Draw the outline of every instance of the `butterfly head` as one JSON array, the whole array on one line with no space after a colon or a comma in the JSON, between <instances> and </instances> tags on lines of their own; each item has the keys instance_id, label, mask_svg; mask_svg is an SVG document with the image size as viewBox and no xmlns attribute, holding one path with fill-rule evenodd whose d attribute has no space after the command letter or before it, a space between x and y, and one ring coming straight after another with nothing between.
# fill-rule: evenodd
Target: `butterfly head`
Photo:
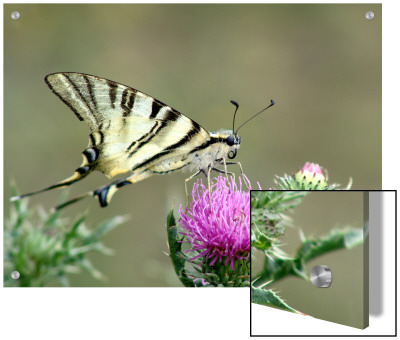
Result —
<instances>
[{"instance_id":1,"label":"butterfly head","mask_svg":"<svg viewBox=\"0 0 400 340\"><path fill-rule=\"evenodd\" d=\"M230 131L230 134L226 137L225 142L229 147L228 157L229 159L233 159L235 158L237 153L237 149L239 148L241 141L241 140L240 136L239 136L232 131Z\"/></svg>"},{"instance_id":2,"label":"butterfly head","mask_svg":"<svg viewBox=\"0 0 400 340\"><path fill-rule=\"evenodd\" d=\"M271 100L270 104L265 108L259 112L257 113L247 120L235 130L235 120L237 111L239 107L239 105L236 101L232 100L229 101L236 107L234 114L233 123L233 127L228 136L227 136L225 141L227 145L231 147L231 148L228 153L228 158L232 159L236 157L237 150L241 142L241 138L239 137L237 133L239 129L256 116L275 104L274 100Z\"/></svg>"}]
</instances>

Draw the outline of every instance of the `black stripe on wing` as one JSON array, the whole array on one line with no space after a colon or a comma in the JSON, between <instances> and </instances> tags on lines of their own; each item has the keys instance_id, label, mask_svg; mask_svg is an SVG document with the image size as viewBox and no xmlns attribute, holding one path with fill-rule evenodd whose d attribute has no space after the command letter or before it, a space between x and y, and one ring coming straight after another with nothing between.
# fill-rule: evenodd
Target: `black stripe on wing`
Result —
<instances>
[{"instance_id":1,"label":"black stripe on wing","mask_svg":"<svg viewBox=\"0 0 400 340\"><path fill-rule=\"evenodd\" d=\"M156 100L154 99L152 104L152 108L151 113L149 117L150 118L156 118L159 111L166 105L164 105Z\"/></svg>"},{"instance_id":2,"label":"black stripe on wing","mask_svg":"<svg viewBox=\"0 0 400 340\"><path fill-rule=\"evenodd\" d=\"M112 81L107 81L107 84L109 88L109 98L111 106L114 110L115 106L115 104L114 104L116 100L117 90L119 86L118 85L118 84Z\"/></svg>"},{"instance_id":3,"label":"black stripe on wing","mask_svg":"<svg viewBox=\"0 0 400 340\"><path fill-rule=\"evenodd\" d=\"M186 144L196 135L201 133L197 128L195 125L186 135L177 142L174 144L169 146L162 151L151 157L143 162L132 169L132 171L134 171L140 168L145 167L161 158L162 157L173 152ZM212 137L210 137L212 138L204 143L205 144L209 144L206 146L208 146L219 141L219 139ZM214 142L210 143L211 139ZM192 150L190 153L194 152ZM200 147L196 147L196 149L198 148Z\"/></svg>"},{"instance_id":4,"label":"black stripe on wing","mask_svg":"<svg viewBox=\"0 0 400 340\"><path fill-rule=\"evenodd\" d=\"M88 122L92 132L102 130L101 126L103 121L119 117L128 117L132 115L136 115L151 119L157 119L163 121L176 121L178 118L183 117L192 123L197 130L207 132L200 125L164 103L142 92L122 84L106 79L87 74L68 72L50 74L46 76L45 80L50 89L75 113L79 120ZM135 108L138 103L138 109Z\"/></svg>"},{"instance_id":5,"label":"black stripe on wing","mask_svg":"<svg viewBox=\"0 0 400 340\"><path fill-rule=\"evenodd\" d=\"M189 153L190 154L194 153L198 151L203 150L214 144L222 142L224 142L224 139L213 137L211 136L209 140L208 140L204 143L203 144L196 147L192 149Z\"/></svg>"},{"instance_id":6,"label":"black stripe on wing","mask_svg":"<svg viewBox=\"0 0 400 340\"><path fill-rule=\"evenodd\" d=\"M73 106L70 102L65 99L61 94L57 92L51 83L49 82L48 77L50 75L46 76L45 81L48 86L53 93L63 102L71 109L80 121L84 121L84 119L79 113Z\"/></svg>"},{"instance_id":7,"label":"black stripe on wing","mask_svg":"<svg viewBox=\"0 0 400 340\"><path fill-rule=\"evenodd\" d=\"M127 88L125 88L122 93L122 97L121 99L120 106L123 111L122 116L125 117L129 116L131 112L135 99L135 93L131 91Z\"/></svg>"},{"instance_id":8,"label":"black stripe on wing","mask_svg":"<svg viewBox=\"0 0 400 340\"><path fill-rule=\"evenodd\" d=\"M64 75L64 76L72 86L74 90L75 95L80 98L82 103L84 103L87 109L87 110L91 112L93 117L95 118L95 116L90 104L82 93L82 92L77 85L76 82L67 75Z\"/></svg>"},{"instance_id":9,"label":"black stripe on wing","mask_svg":"<svg viewBox=\"0 0 400 340\"><path fill-rule=\"evenodd\" d=\"M171 110L169 110L164 119L161 123L156 124L149 132L142 137L141 136L141 141L137 140L138 144L134 151L130 152L130 153L127 158L130 158L142 147L148 143L155 137L160 133L160 131L166 127L172 122L176 121L179 117L179 115L175 112ZM132 148L132 143L128 148Z\"/></svg>"},{"instance_id":10,"label":"black stripe on wing","mask_svg":"<svg viewBox=\"0 0 400 340\"><path fill-rule=\"evenodd\" d=\"M88 89L91 100L94 106L94 108L97 112L98 107L97 105L97 101L93 91L93 87L89 79L86 75L83 75L83 78L85 82Z\"/></svg>"},{"instance_id":11,"label":"black stripe on wing","mask_svg":"<svg viewBox=\"0 0 400 340\"><path fill-rule=\"evenodd\" d=\"M148 133L145 134L137 140L132 142L128 147L126 151L128 152L137 144L141 142L145 141L147 142L146 138L147 138L150 136L155 135L156 131L156 127L157 128L162 124L158 121L155 122L155 123ZM133 154L133 153L129 155L128 158L132 156ZM135 151L136 153L136 150Z\"/></svg>"}]
</instances>

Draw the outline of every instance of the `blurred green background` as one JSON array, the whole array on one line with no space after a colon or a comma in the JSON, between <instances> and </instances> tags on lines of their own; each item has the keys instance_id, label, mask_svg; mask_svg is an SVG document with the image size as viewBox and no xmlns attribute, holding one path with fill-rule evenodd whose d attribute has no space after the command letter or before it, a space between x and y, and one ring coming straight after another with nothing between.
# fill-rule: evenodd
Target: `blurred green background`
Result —
<instances>
[{"instance_id":1,"label":"blurred green background","mask_svg":"<svg viewBox=\"0 0 400 340\"><path fill-rule=\"evenodd\" d=\"M10 181L15 180L21 193L45 187L69 176L81 162L81 152L87 147L89 130L47 87L42 79L49 73L67 71L82 72L107 78L141 90L177 109L210 131L231 127L234 108L229 102L231 98L239 102L238 124L261 109L273 98L277 104L241 130L242 144L236 159L242 163L246 174L255 185L258 180L263 188L272 187L275 174L293 173L307 161L317 162L329 171L331 181L346 184L350 176L354 179L353 189L381 189L381 4L341 5L193 5L130 4L126 5L45 5L9 4L4 6L4 209L6 217L9 209ZM108 235L105 244L117 251L113 257L92 255L92 261L109 279L105 282L98 282L87 275L71 276L72 284L79 286L180 286L167 255L165 224L167 213L173 205L185 204L184 179L190 174L181 173L155 177L120 190L106 209L101 209L95 199L88 199L66 209L62 214L74 216L89 208L88 221L94 223L118 214L130 214L131 220ZM109 182L101 173L95 173L70 189L70 197L98 187ZM31 204L51 208L61 193L54 191L31 198ZM364 18L368 10L375 11L375 20L369 21ZM15 9L22 15L16 22L10 16Z\"/></svg>"},{"instance_id":2,"label":"blurred green background","mask_svg":"<svg viewBox=\"0 0 400 340\"><path fill-rule=\"evenodd\" d=\"M316 288L312 283L293 276L289 276L268 286L268 288L278 292L288 305L308 315L326 320L359 328L363 328L364 307L368 309L368 304L364 299L364 289L368 297L368 284L365 288L363 265L364 261L364 251L368 252L368 247L365 245L356 247L350 250L340 250L328 253L312 260L306 264L307 274L316 265L326 265L332 270L332 282L329 288ZM349 227L356 228L364 228L364 191L314 191L305 197L301 204L296 207L288 216L292 218L292 227L287 228L285 234L281 239L282 249L290 255L293 255L300 245L300 229L308 238L317 238L327 234L333 229ZM260 251L255 250L252 254L252 276L256 277L263 265L264 257Z\"/></svg>"}]
</instances>

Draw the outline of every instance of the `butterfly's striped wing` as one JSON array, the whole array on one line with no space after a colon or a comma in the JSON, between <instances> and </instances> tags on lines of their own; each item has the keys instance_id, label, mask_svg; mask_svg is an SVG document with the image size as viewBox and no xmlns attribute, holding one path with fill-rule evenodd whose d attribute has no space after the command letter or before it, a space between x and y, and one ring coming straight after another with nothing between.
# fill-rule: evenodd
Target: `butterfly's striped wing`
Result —
<instances>
[{"instance_id":1,"label":"butterfly's striped wing","mask_svg":"<svg viewBox=\"0 0 400 340\"><path fill-rule=\"evenodd\" d=\"M130 171L137 173L147 170L155 172L169 172L180 169L189 164L191 159L190 152L197 147L207 142L210 138L208 133L203 129L190 124L186 117L182 116L175 121L160 119L149 119L134 115L130 117L109 119L103 127L96 132L92 133L91 144L84 154L96 154L97 160L90 165L110 177Z\"/></svg>"},{"instance_id":2,"label":"butterfly's striped wing","mask_svg":"<svg viewBox=\"0 0 400 340\"><path fill-rule=\"evenodd\" d=\"M106 79L79 73L55 73L47 76L45 80L50 88L75 114L79 119L86 122L89 126L91 131L89 145L83 153L83 162L72 176L39 192L69 185L82 179L94 170L99 170L109 177L131 171L129 178L129 183L133 183L143 179L155 173L166 173L183 168L189 165L194 151L207 146L210 140L210 134L198 124L172 108L146 94L124 85ZM103 204L108 203L112 195L110 189L118 190L118 186L115 182L113 186L107 186ZM120 186L127 184L126 181L119 181ZM17 198L34 194L30 193Z\"/></svg>"},{"instance_id":3,"label":"butterfly's striped wing","mask_svg":"<svg viewBox=\"0 0 400 340\"><path fill-rule=\"evenodd\" d=\"M46 76L45 81L50 88L76 115L80 120L84 120L89 126L92 131L96 131L102 122L109 119L136 116L152 119L156 119L176 121L183 116L188 124L195 123L167 105L141 92L127 86L102 78L90 75L78 73L55 73Z\"/></svg>"},{"instance_id":4,"label":"butterfly's striped wing","mask_svg":"<svg viewBox=\"0 0 400 340\"><path fill-rule=\"evenodd\" d=\"M83 166L90 165L92 170L96 169L111 177L124 172L132 171L158 163L168 157L176 158L185 153L183 146L190 141L190 147L201 145L209 139L209 133L198 124L167 105L139 91L118 83L98 77L77 73L55 73L47 76L45 80L54 93L74 111L78 118L88 123L91 131L89 148L83 152L88 164L84 161Z\"/></svg>"}]
</instances>

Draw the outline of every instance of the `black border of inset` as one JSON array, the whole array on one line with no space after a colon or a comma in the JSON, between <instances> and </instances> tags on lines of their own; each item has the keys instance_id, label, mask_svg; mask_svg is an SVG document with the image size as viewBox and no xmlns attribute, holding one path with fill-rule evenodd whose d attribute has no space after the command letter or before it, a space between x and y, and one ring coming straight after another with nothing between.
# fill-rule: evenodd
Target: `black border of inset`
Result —
<instances>
[{"instance_id":1,"label":"black border of inset","mask_svg":"<svg viewBox=\"0 0 400 340\"><path fill-rule=\"evenodd\" d=\"M395 334L393 335L338 335L329 335L325 334L319 335L278 335L274 334L268 335L252 335L252 312L251 293L251 289L249 289L250 325L250 337L397 337L397 190L347 190L345 191L358 192L395 192ZM306 191L304 190L270 190L273 191ZM269 191L267 190L250 190L250 199L251 197L251 191ZM251 224L251 215L250 213L250 226ZM251 265L250 267L250 278L251 276ZM251 257L251 248L250 250L250 259Z\"/></svg>"}]
</instances>

